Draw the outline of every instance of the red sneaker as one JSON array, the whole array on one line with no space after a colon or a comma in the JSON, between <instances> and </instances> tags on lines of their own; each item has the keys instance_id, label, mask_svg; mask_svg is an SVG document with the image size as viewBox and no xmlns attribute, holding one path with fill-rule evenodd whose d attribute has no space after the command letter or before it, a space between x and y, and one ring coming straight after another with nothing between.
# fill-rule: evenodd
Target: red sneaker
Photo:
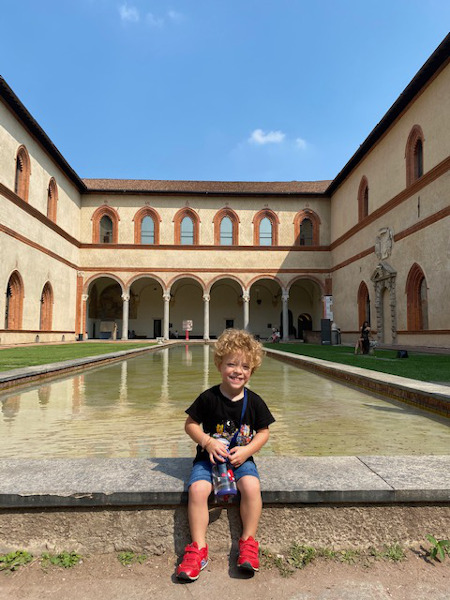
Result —
<instances>
[{"instance_id":1,"label":"red sneaker","mask_svg":"<svg viewBox=\"0 0 450 600\"><path fill-rule=\"evenodd\" d=\"M237 563L237 567L253 571L259 571L259 560L258 556L259 552L259 543L255 541L253 537L250 537L246 540L239 539L239 555Z\"/></svg>"},{"instance_id":2,"label":"red sneaker","mask_svg":"<svg viewBox=\"0 0 450 600\"><path fill-rule=\"evenodd\" d=\"M184 555L181 563L177 568L176 573L177 579L188 581L195 581L199 576L201 570L205 568L208 562L208 546L200 549L199 550L197 542L194 542L186 546Z\"/></svg>"}]
</instances>

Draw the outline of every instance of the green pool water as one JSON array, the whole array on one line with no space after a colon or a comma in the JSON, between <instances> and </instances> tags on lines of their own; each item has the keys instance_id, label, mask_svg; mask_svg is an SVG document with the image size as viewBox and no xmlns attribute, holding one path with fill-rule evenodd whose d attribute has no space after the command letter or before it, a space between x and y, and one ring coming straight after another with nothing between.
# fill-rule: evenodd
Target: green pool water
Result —
<instances>
[{"instance_id":1,"label":"green pool water","mask_svg":"<svg viewBox=\"0 0 450 600\"><path fill-rule=\"evenodd\" d=\"M10 392L0 395L0 457L5 458L131 457L181 457L194 455L194 445L184 432L185 410L200 392L220 381L208 345L184 346L170 348L63 378L18 392ZM435 454L450 454L450 430L446 419L391 401L386 401L308 372L266 357L261 368L252 377L251 388L263 397L277 420L271 427L270 440L259 454L267 456L297 456Z\"/></svg>"}]
</instances>

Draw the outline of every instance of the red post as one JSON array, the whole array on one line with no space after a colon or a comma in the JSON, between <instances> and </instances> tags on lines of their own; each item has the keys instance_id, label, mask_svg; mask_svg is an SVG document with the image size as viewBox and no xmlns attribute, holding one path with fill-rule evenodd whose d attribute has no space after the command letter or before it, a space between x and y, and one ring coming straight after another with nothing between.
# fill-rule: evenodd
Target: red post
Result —
<instances>
[{"instance_id":1,"label":"red post","mask_svg":"<svg viewBox=\"0 0 450 600\"><path fill-rule=\"evenodd\" d=\"M189 331L187 330L186 329L185 336L186 341L189 341Z\"/></svg>"}]
</instances>

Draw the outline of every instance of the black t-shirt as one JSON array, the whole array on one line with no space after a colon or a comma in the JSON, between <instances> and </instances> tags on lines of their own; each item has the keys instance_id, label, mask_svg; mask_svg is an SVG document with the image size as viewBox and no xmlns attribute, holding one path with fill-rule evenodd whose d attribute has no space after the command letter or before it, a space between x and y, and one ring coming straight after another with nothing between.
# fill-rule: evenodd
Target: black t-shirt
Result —
<instances>
[{"instance_id":1,"label":"black t-shirt","mask_svg":"<svg viewBox=\"0 0 450 600\"><path fill-rule=\"evenodd\" d=\"M230 441L238 429L238 434L233 445L246 445L252 440L254 432L267 427L275 420L263 399L257 394L247 388L247 407L239 429L239 426L244 400L232 401L224 396L220 390L220 386L216 385L202 393L186 411L191 418L198 423L203 425L203 430L212 436L219 437L224 437ZM198 445L197 452L194 462L202 460L209 460L209 454Z\"/></svg>"}]
</instances>

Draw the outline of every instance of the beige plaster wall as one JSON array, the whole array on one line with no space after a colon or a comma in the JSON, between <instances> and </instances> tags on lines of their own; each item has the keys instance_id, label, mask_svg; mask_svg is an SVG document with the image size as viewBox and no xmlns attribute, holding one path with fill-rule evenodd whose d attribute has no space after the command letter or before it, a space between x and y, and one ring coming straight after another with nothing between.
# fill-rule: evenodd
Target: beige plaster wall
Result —
<instances>
[{"instance_id":1,"label":"beige plaster wall","mask_svg":"<svg viewBox=\"0 0 450 600\"><path fill-rule=\"evenodd\" d=\"M58 188L58 202L56 223L68 233L77 239L79 238L80 208L80 194L74 185L54 162L48 154L15 117L0 100L0 181L11 190L14 191L16 156L19 145L25 145L29 154L31 167L28 203L46 216L47 212L48 187L51 177L55 178Z\"/></svg>"},{"instance_id":2,"label":"beige plaster wall","mask_svg":"<svg viewBox=\"0 0 450 600\"><path fill-rule=\"evenodd\" d=\"M447 66L416 99L391 127L387 133L375 146L333 195L331 205L331 241L335 240L358 222L358 189L363 176L367 176L369 188L369 215L406 188L406 174L405 151L409 133L415 124L421 125L424 135L424 174L448 157L450 149L449 141L450 119L450 111L444 109L450 96L450 66Z\"/></svg>"}]
</instances>

